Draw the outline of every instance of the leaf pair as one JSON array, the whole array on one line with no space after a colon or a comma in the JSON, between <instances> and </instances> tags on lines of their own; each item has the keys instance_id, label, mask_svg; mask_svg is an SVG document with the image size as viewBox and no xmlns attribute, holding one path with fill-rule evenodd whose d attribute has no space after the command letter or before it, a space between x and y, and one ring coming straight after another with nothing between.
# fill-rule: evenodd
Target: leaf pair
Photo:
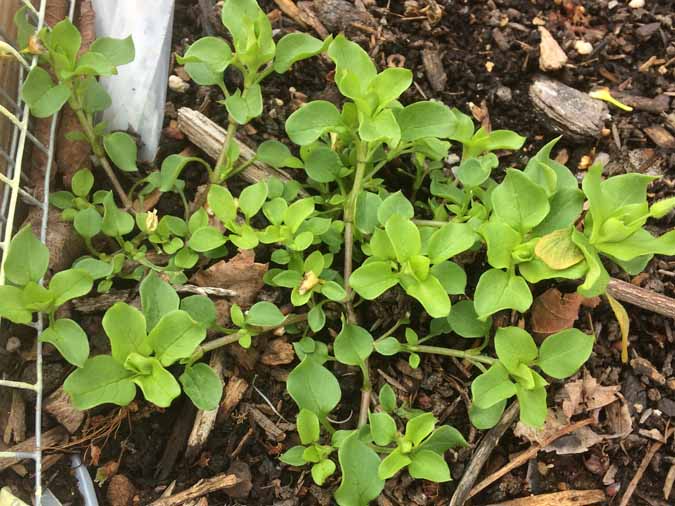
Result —
<instances>
[{"instance_id":1,"label":"leaf pair","mask_svg":"<svg viewBox=\"0 0 675 506\"><path fill-rule=\"evenodd\" d=\"M473 400L470 415L473 425L482 429L494 426L499 420L505 408L507 399L515 395L519 400L521 421L528 425L536 427L543 425L546 417L546 380L531 368L535 365L548 375L561 380L572 375L589 359L595 338L576 329L567 329L547 337L539 349L528 332L517 327L505 327L497 330L495 337L495 348L498 359L489 369L474 380L471 387Z\"/></svg>"}]
</instances>

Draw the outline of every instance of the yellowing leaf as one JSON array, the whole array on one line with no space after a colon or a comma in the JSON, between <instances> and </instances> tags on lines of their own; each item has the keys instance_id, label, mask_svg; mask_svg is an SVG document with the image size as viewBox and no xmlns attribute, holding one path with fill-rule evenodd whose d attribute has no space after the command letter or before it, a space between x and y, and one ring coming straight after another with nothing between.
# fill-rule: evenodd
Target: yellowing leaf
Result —
<instances>
[{"instance_id":1,"label":"yellowing leaf","mask_svg":"<svg viewBox=\"0 0 675 506\"><path fill-rule=\"evenodd\" d=\"M630 319L623 305L610 295L606 294L609 303L614 313L620 328L622 336L622 345L621 358L623 363L628 363L628 339L630 327Z\"/></svg>"},{"instance_id":2,"label":"yellowing leaf","mask_svg":"<svg viewBox=\"0 0 675 506\"><path fill-rule=\"evenodd\" d=\"M537 243L535 247L535 254L540 259L550 268L556 270L560 270L565 269L577 264L585 258L577 246L573 243L568 229L563 229L552 232L542 237Z\"/></svg>"}]
</instances>

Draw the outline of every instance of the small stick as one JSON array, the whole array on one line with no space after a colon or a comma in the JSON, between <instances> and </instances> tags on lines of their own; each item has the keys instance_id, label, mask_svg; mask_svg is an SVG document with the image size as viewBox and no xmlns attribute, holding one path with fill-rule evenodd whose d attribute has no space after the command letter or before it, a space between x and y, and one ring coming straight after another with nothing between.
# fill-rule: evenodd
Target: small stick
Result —
<instances>
[{"instance_id":1,"label":"small stick","mask_svg":"<svg viewBox=\"0 0 675 506\"><path fill-rule=\"evenodd\" d=\"M606 292L619 301L625 302L655 313L675 319L675 299L614 278L611 278Z\"/></svg>"},{"instance_id":2,"label":"small stick","mask_svg":"<svg viewBox=\"0 0 675 506\"><path fill-rule=\"evenodd\" d=\"M469 497L471 489L478 477L484 465L494 450L502 436L515 420L519 412L518 402L514 402L504 413L500 422L488 432L478 446L460 481L457 486L456 490L451 499L449 506L462 506Z\"/></svg>"},{"instance_id":3,"label":"small stick","mask_svg":"<svg viewBox=\"0 0 675 506\"><path fill-rule=\"evenodd\" d=\"M180 293L191 293L200 295L222 297L232 297L237 295L236 291L229 289L214 287L204 287L188 284L183 285L178 285L174 286L175 290Z\"/></svg>"},{"instance_id":4,"label":"small stick","mask_svg":"<svg viewBox=\"0 0 675 506\"><path fill-rule=\"evenodd\" d=\"M542 443L532 445L529 449L518 455L507 464L483 480L470 491L469 497L472 497L512 470L522 465L532 458L543 448L549 445L556 440L585 426L595 423L595 418L590 417L570 424L562 428L547 438Z\"/></svg>"},{"instance_id":5,"label":"small stick","mask_svg":"<svg viewBox=\"0 0 675 506\"><path fill-rule=\"evenodd\" d=\"M655 455L658 451L672 435L675 431L675 427L671 427L666 433L663 441L657 441L652 444L646 453L637 470L620 501L619 506L627 506L641 479L647 467Z\"/></svg>"},{"instance_id":6,"label":"small stick","mask_svg":"<svg viewBox=\"0 0 675 506\"><path fill-rule=\"evenodd\" d=\"M223 473L207 479L201 480L188 489L168 497L161 498L149 504L149 506L175 506L190 500L199 498L213 492L227 488L231 488L238 484L240 480L236 475Z\"/></svg>"},{"instance_id":7,"label":"small stick","mask_svg":"<svg viewBox=\"0 0 675 506\"><path fill-rule=\"evenodd\" d=\"M552 493L537 495L510 500L505 502L490 504L486 506L549 506L553 505L560 506L585 506L605 501L606 497L603 489L593 489L589 490L569 490L561 492Z\"/></svg>"}]
</instances>

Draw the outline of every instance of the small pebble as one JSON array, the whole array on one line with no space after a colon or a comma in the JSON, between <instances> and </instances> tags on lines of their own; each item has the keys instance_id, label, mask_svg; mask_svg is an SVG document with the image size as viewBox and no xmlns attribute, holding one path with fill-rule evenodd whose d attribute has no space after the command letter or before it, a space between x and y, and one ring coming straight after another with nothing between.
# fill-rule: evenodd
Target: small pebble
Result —
<instances>
[{"instance_id":1,"label":"small pebble","mask_svg":"<svg viewBox=\"0 0 675 506\"><path fill-rule=\"evenodd\" d=\"M496 91L495 94L498 100L503 103L510 103L512 100L512 91L509 87L503 86L499 86Z\"/></svg>"},{"instance_id":2,"label":"small pebble","mask_svg":"<svg viewBox=\"0 0 675 506\"><path fill-rule=\"evenodd\" d=\"M581 40L577 40L574 45L574 47L577 53L581 55L590 55L593 50L593 45L588 42Z\"/></svg>"},{"instance_id":3,"label":"small pebble","mask_svg":"<svg viewBox=\"0 0 675 506\"><path fill-rule=\"evenodd\" d=\"M635 9L643 8L645 5L645 0L631 0L629 3L629 7Z\"/></svg>"},{"instance_id":4,"label":"small pebble","mask_svg":"<svg viewBox=\"0 0 675 506\"><path fill-rule=\"evenodd\" d=\"M6 347L6 351L10 353L12 353L20 349L21 347L21 342L18 337L12 336L7 339Z\"/></svg>"},{"instance_id":5,"label":"small pebble","mask_svg":"<svg viewBox=\"0 0 675 506\"><path fill-rule=\"evenodd\" d=\"M178 93L185 93L189 89L190 85L182 79L176 75L170 75L168 81L168 85L171 90Z\"/></svg>"}]
</instances>

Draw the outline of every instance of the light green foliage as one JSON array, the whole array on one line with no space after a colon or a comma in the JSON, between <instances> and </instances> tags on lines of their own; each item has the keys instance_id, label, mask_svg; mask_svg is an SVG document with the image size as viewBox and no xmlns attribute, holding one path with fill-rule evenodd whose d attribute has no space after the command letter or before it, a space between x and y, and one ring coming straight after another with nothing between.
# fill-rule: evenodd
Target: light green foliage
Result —
<instances>
[{"instance_id":1,"label":"light green foliage","mask_svg":"<svg viewBox=\"0 0 675 506\"><path fill-rule=\"evenodd\" d=\"M47 274L48 252L27 227L16 233L4 261L7 285L0 287L0 316L20 325L30 323L38 311L51 317L39 340L52 344L75 369L63 386L79 410L107 403L127 405L140 389L147 400L165 408L184 391L199 409L216 410L222 394L222 379L200 358L214 347L235 342L248 349L260 333L284 331L300 361L288 375L287 391L300 409L296 421L301 444L287 449L280 460L293 467L308 466L314 483L336 487L334 497L339 506L366 506L380 494L388 480L404 469L412 478L443 482L451 479L444 452L467 445L460 433L450 426L437 427L434 415L398 403L393 388L383 385L375 411L362 410L356 430L334 430L332 420L350 412L340 388L342 376L361 372L364 398L371 389L370 355L406 354L411 368L419 367L424 352L452 356L480 369L472 384L471 423L484 430L497 424L510 399L517 397L522 423L541 427L547 414L547 381L573 376L591 355L595 338L572 328L551 335L538 347L527 330L515 327L492 328L493 314L510 310L527 315L540 280L580 280L579 293L587 296L604 294L609 280L605 259L631 274L640 273L655 254L675 255L675 231L657 237L645 228L648 220L666 217L675 206L673 197L649 204L646 191L653 178L639 173L603 178L601 166L590 167L581 184L568 168L552 159L556 138L525 161L515 156L513 169L503 166L502 150L519 150L526 140L512 131L476 129L471 117L434 99L413 103L412 72L403 68L378 68L364 49L340 35L322 40L296 31L276 39L270 21L255 0L224 0L220 17L230 38L207 36L194 41L177 59L197 85L218 87L228 119L226 142L214 167L200 158L171 153L156 171L140 175L135 140L125 132L109 132L92 118L111 104L98 80L134 58L132 39L99 39L80 55L81 36L68 20L37 33L48 69L34 67L20 92L36 117L49 117L68 103L81 121L85 131L70 137L88 142L99 161L107 158L133 182L131 205L120 208L112 192L85 167L75 173L70 190L54 192L50 200L83 239L88 252L69 269L52 275L45 288L38 283ZM284 138L262 142L251 161L241 156L236 129L265 114L265 77L290 71L297 62L322 53L335 65L334 80L342 100L309 100L286 118ZM257 262L270 262L264 279L279 306L265 299L245 308L231 304L229 328L223 328L215 303L203 294L180 298L171 285L184 284L194 274L239 250L255 250ZM69 300L86 295L96 282L99 293L109 291L118 279L138 282L142 310L123 303L112 305L101 319L112 353L89 358L89 339L75 321L55 318L57 308ZM373 304L401 304L406 296L420 302L379 337L374 335ZM261 162L283 173L246 185L229 179ZM169 193L182 203L182 214L159 214L149 204ZM427 342L449 334L482 341L455 349ZM33 32L23 9L15 17L22 47ZM184 178L202 170L206 182L190 204L195 185ZM408 323L428 321L432 319L427 336ZM208 332L219 334L213 347L202 345ZM462 154L456 166L449 166L450 153Z\"/></svg>"},{"instance_id":2,"label":"light green foliage","mask_svg":"<svg viewBox=\"0 0 675 506\"><path fill-rule=\"evenodd\" d=\"M594 338L576 329L567 329L547 337L538 349L532 337L524 330L517 327L504 327L498 329L495 336L495 348L498 360L494 362L489 369L474 380L471 387L473 403L470 413L472 423L480 428L489 428L497 423L506 405L506 400L516 395L519 402L521 420L529 426L542 426L546 417L546 380L531 367L537 366L546 374L558 379L564 379L574 374L587 361L591 354Z\"/></svg>"}]
</instances>

